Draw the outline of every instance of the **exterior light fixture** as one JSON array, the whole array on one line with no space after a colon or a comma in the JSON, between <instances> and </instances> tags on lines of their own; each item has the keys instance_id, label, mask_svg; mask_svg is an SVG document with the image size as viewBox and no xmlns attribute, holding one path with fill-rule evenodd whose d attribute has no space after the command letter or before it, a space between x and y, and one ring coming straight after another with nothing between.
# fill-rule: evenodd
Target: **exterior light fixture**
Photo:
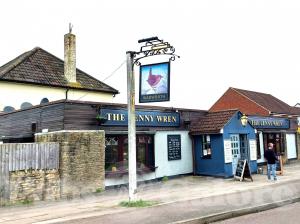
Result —
<instances>
[{"instance_id":1,"label":"exterior light fixture","mask_svg":"<svg viewBox=\"0 0 300 224\"><path fill-rule=\"evenodd\" d=\"M107 120L107 118L98 114L96 117L96 121L97 120L99 125L104 124Z\"/></svg>"},{"instance_id":2,"label":"exterior light fixture","mask_svg":"<svg viewBox=\"0 0 300 224\"><path fill-rule=\"evenodd\" d=\"M244 114L243 115L241 118L241 122L242 126L246 127L244 126L246 126L248 121L248 117Z\"/></svg>"}]
</instances>

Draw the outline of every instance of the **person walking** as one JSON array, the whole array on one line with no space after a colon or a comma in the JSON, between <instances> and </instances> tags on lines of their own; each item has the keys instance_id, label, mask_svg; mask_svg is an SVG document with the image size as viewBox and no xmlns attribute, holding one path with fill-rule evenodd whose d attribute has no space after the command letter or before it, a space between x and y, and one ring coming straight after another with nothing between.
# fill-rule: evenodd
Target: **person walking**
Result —
<instances>
[{"instance_id":1,"label":"person walking","mask_svg":"<svg viewBox=\"0 0 300 224\"><path fill-rule=\"evenodd\" d=\"M268 180L271 180L271 174L272 172L273 180L275 181L277 180L276 173L276 161L278 161L278 159L274 151L274 147L273 143L268 143L268 148L265 152L264 156L267 161L267 172Z\"/></svg>"}]
</instances>

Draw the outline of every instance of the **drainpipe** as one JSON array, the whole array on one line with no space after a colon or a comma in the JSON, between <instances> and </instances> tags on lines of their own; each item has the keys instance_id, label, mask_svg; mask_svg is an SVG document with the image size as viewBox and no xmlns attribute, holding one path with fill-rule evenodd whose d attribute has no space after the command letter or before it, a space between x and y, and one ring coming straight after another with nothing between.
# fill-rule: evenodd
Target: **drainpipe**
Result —
<instances>
[{"instance_id":1,"label":"drainpipe","mask_svg":"<svg viewBox=\"0 0 300 224\"><path fill-rule=\"evenodd\" d=\"M193 135L191 135L192 139L192 150L193 164L193 174L195 177L196 173L196 165L195 150L195 140Z\"/></svg>"},{"instance_id":2,"label":"drainpipe","mask_svg":"<svg viewBox=\"0 0 300 224\"><path fill-rule=\"evenodd\" d=\"M68 96L69 88L67 88L65 94L65 99L68 100Z\"/></svg>"}]
</instances>

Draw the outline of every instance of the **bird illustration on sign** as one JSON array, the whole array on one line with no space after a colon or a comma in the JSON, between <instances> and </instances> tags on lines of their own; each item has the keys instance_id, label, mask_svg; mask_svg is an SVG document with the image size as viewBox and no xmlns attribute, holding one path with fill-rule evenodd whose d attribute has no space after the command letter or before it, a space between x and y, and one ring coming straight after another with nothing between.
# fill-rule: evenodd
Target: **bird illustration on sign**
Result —
<instances>
[{"instance_id":1,"label":"bird illustration on sign","mask_svg":"<svg viewBox=\"0 0 300 224\"><path fill-rule=\"evenodd\" d=\"M159 83L161 79L162 77L163 79L163 76L159 74L158 75L152 74L152 68L150 67L149 75L147 81L152 88L153 86L153 88L157 86Z\"/></svg>"},{"instance_id":2,"label":"bird illustration on sign","mask_svg":"<svg viewBox=\"0 0 300 224\"><path fill-rule=\"evenodd\" d=\"M154 94L168 93L168 86L169 64L167 63L163 63L161 64L147 65L142 67L141 70L141 92L143 95Z\"/></svg>"}]
</instances>

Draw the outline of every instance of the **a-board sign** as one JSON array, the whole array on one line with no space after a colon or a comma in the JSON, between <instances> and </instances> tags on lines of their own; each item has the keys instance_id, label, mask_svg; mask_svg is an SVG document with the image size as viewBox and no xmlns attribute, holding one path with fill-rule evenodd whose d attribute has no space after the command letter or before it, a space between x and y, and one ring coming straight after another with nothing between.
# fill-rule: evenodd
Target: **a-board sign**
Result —
<instances>
[{"instance_id":1,"label":"a-board sign","mask_svg":"<svg viewBox=\"0 0 300 224\"><path fill-rule=\"evenodd\" d=\"M169 135L167 136L168 146L168 160L180 160L181 158L181 136L179 135Z\"/></svg>"},{"instance_id":2,"label":"a-board sign","mask_svg":"<svg viewBox=\"0 0 300 224\"><path fill-rule=\"evenodd\" d=\"M282 156L278 156L277 159L278 157L278 161L276 161L276 171L279 172L280 175L284 174L283 173L283 165Z\"/></svg>"},{"instance_id":3,"label":"a-board sign","mask_svg":"<svg viewBox=\"0 0 300 224\"><path fill-rule=\"evenodd\" d=\"M244 160L238 160L238 161L235 173L234 178L239 180L242 181L246 178L252 179L250 180L253 181L250 170L249 164L247 160L246 159Z\"/></svg>"}]
</instances>

